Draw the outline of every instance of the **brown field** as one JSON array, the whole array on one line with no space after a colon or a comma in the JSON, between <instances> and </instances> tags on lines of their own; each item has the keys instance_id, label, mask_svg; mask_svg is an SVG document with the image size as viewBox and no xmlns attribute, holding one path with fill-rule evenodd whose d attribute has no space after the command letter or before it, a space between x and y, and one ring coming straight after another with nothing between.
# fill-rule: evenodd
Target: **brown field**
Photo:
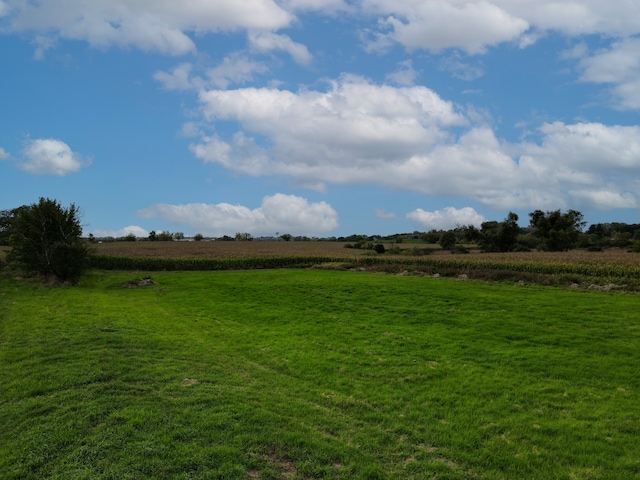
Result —
<instances>
[{"instance_id":1,"label":"brown field","mask_svg":"<svg viewBox=\"0 0 640 480\"><path fill-rule=\"evenodd\" d=\"M326 256L350 258L362 256L376 255L373 251L344 248L344 242L299 242L265 241L239 242L213 241L215 242L114 242L95 245L96 253L102 255L142 258L147 257L182 258L232 258L287 256ZM438 250L438 245L414 244L385 244L386 248L398 246L404 251L401 257L413 256L414 252L420 255L420 249L427 248L435 249L433 256L454 258L476 262L502 262L509 264L520 262L550 264L582 264L601 265L605 264L632 267L640 267L640 254L629 252L625 249L610 249L600 252L588 252L584 250L574 250L563 252L482 253L478 251L472 251L469 255L461 254L452 254L448 251Z\"/></svg>"},{"instance_id":2,"label":"brown field","mask_svg":"<svg viewBox=\"0 0 640 480\"><path fill-rule=\"evenodd\" d=\"M96 253L102 255L139 258L150 257L177 258L224 258L269 257L285 255L290 256L341 256L350 257L362 255L365 251L361 250L344 248L344 243L332 242L295 242L273 241L246 241L158 242L138 241L140 242L112 242L95 245Z\"/></svg>"}]
</instances>

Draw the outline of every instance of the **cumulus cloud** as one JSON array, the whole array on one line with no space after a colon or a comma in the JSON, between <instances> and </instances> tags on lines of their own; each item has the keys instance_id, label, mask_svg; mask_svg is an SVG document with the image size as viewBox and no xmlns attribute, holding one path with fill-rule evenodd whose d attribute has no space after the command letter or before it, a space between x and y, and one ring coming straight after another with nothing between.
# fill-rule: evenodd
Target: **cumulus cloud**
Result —
<instances>
[{"instance_id":1,"label":"cumulus cloud","mask_svg":"<svg viewBox=\"0 0 640 480\"><path fill-rule=\"evenodd\" d=\"M525 145L524 148L528 154L536 156L538 160L544 159L548 162L556 162L560 161L563 165L576 171L596 173L617 172L625 174L634 173L640 170L640 126L609 126L599 123L588 123L566 124L562 122L556 122L549 124L544 124L539 130L543 136L542 143L538 145Z\"/></svg>"},{"instance_id":2,"label":"cumulus cloud","mask_svg":"<svg viewBox=\"0 0 640 480\"><path fill-rule=\"evenodd\" d=\"M471 198L493 208L556 208L598 202L600 208L616 208L621 205L632 205L635 200L637 173L640 169L640 127L585 123L567 124L558 122L543 125L537 130L535 140L512 144L499 139L473 110L463 111L425 87L396 87L372 84L362 78L345 76L331 83L327 91L302 90L298 92L273 89L202 90L199 97L202 120L212 128L220 121L235 121L241 126L233 136L204 135L190 146L196 157L242 174L258 176L281 175L290 177L298 184L322 191L332 184L371 184L397 189L407 189L430 195ZM586 196L583 191L619 192L619 197L610 195Z\"/></svg>"},{"instance_id":3,"label":"cumulus cloud","mask_svg":"<svg viewBox=\"0 0 640 480\"><path fill-rule=\"evenodd\" d=\"M270 32L254 32L249 34L249 44L252 49L259 52L268 52L276 50L281 50L291 55L295 62L302 65L306 65L310 64L312 60L312 56L305 45L292 41L289 36Z\"/></svg>"},{"instance_id":4,"label":"cumulus cloud","mask_svg":"<svg viewBox=\"0 0 640 480\"><path fill-rule=\"evenodd\" d=\"M290 11L317 11L332 14L340 12L353 12L356 10L345 0L281 0L280 4Z\"/></svg>"},{"instance_id":5,"label":"cumulus cloud","mask_svg":"<svg viewBox=\"0 0 640 480\"><path fill-rule=\"evenodd\" d=\"M155 71L152 77L161 84L164 89L181 91L190 90L198 90L208 88L220 88L225 89L231 85L242 84L254 80L255 74L262 74L268 71L268 67L264 64L251 59L241 52L235 52L224 58L222 62L212 68L201 68L196 72L193 65L187 62L178 65L168 72L164 71Z\"/></svg>"},{"instance_id":6,"label":"cumulus cloud","mask_svg":"<svg viewBox=\"0 0 640 480\"><path fill-rule=\"evenodd\" d=\"M341 175L336 176L336 168L346 175L344 183L351 183L353 175L367 175L367 170L374 171L389 161L402 161L413 152L423 150L443 141L450 135L442 128L466 124L466 119L458 113L451 102L446 102L431 90L424 87L397 88L374 85L358 77L344 77L332 83L326 92L305 90L298 93L282 90L262 88L204 91L200 93L201 112L205 120L211 122L230 120L240 122L250 135L240 132L230 141L214 137L203 138L203 143L191 145L195 155L205 161L219 163L238 172L260 175L269 174L284 174L293 176L302 181L339 181ZM267 151L262 144L264 139L270 146Z\"/></svg>"},{"instance_id":7,"label":"cumulus cloud","mask_svg":"<svg viewBox=\"0 0 640 480\"><path fill-rule=\"evenodd\" d=\"M86 41L93 46L104 47L118 46L123 47L132 46L145 51L155 51L172 55L179 55L195 50L195 44L187 33L192 32L201 33L223 31L232 31L238 29L275 30L289 25L294 17L272 0L245 0L241 1L217 0L204 1L196 0L185 0L178 2L161 2L154 0L95 0L88 2L81 0L49 0L45 2L32 2L13 0L7 14L6 3L3 10L8 19L9 28L14 31L44 33L67 39Z\"/></svg>"},{"instance_id":8,"label":"cumulus cloud","mask_svg":"<svg viewBox=\"0 0 640 480\"><path fill-rule=\"evenodd\" d=\"M150 232L139 226L129 226L116 230L109 230L93 229L88 231L87 234L93 234L97 238L104 238L108 237L119 238L132 234L139 238L143 238L148 237L149 233Z\"/></svg>"},{"instance_id":9,"label":"cumulus cloud","mask_svg":"<svg viewBox=\"0 0 640 480\"><path fill-rule=\"evenodd\" d=\"M23 157L16 160L16 165L21 169L30 174L54 175L63 176L78 171L84 166L88 165L90 161L84 159L80 154L73 152L69 146L62 141L55 139L35 139L27 142L21 153Z\"/></svg>"},{"instance_id":10,"label":"cumulus cloud","mask_svg":"<svg viewBox=\"0 0 640 480\"><path fill-rule=\"evenodd\" d=\"M449 230L458 226L471 225L478 227L486 220L484 216L478 213L472 207L466 207L459 209L452 207L445 207L444 209L433 211L426 211L420 208L406 215L408 219L415 221L421 225L424 229L429 230L433 229L438 230Z\"/></svg>"},{"instance_id":11,"label":"cumulus cloud","mask_svg":"<svg viewBox=\"0 0 640 480\"><path fill-rule=\"evenodd\" d=\"M397 70L387 75L386 78L388 82L403 86L409 86L413 85L415 81L419 74L413 67L412 60L407 60L399 63Z\"/></svg>"},{"instance_id":12,"label":"cumulus cloud","mask_svg":"<svg viewBox=\"0 0 640 480\"><path fill-rule=\"evenodd\" d=\"M176 224L189 226L192 230L206 235L217 236L239 232L248 232L254 235L271 235L277 231L283 231L296 235L310 235L328 232L338 227L338 216L335 210L325 202L311 203L304 198L292 195L276 194L264 198L260 207L253 209L240 205L233 205L225 203L215 204L205 204L201 203L180 205L159 204L140 210L137 214L144 218L161 218Z\"/></svg>"},{"instance_id":13,"label":"cumulus cloud","mask_svg":"<svg viewBox=\"0 0 640 480\"><path fill-rule=\"evenodd\" d=\"M592 208L603 210L615 209L638 208L638 199L630 192L619 192L614 185L609 189L587 190L578 190L570 192L571 196L582 204Z\"/></svg>"},{"instance_id":14,"label":"cumulus cloud","mask_svg":"<svg viewBox=\"0 0 640 480\"><path fill-rule=\"evenodd\" d=\"M381 29L374 37L374 43L382 46L394 41L409 48L417 48L434 51L452 48L463 50L470 54L484 53L488 47L505 42L517 42L523 49L541 38L546 31L554 31L569 36L579 36L592 34L623 38L640 33L640 3L623 0L613 0L606 2L598 0L563 1L551 0L447 0L433 1L411 0L400 2L393 0L362 0L360 4L363 11L373 15L378 15L381 20Z\"/></svg>"},{"instance_id":15,"label":"cumulus cloud","mask_svg":"<svg viewBox=\"0 0 640 480\"><path fill-rule=\"evenodd\" d=\"M581 50L582 58L579 65L581 72L580 80L586 82L611 85L611 93L618 108L623 109L640 109L640 54L640 38L632 38L613 43L609 48L600 50L591 55L587 55Z\"/></svg>"},{"instance_id":16,"label":"cumulus cloud","mask_svg":"<svg viewBox=\"0 0 640 480\"><path fill-rule=\"evenodd\" d=\"M418 1L398 2L390 0L364 0L364 7L388 15L382 24L392 31L386 37L409 48L420 48L436 52L449 48L459 48L470 54L484 53L487 46L495 45L502 42L515 40L529 28L529 23L491 2L483 1L460 2L456 0L431 2Z\"/></svg>"},{"instance_id":17,"label":"cumulus cloud","mask_svg":"<svg viewBox=\"0 0 640 480\"><path fill-rule=\"evenodd\" d=\"M0 160L5 160L9 158L10 156L10 154L4 150L4 149L0 147Z\"/></svg>"}]
</instances>

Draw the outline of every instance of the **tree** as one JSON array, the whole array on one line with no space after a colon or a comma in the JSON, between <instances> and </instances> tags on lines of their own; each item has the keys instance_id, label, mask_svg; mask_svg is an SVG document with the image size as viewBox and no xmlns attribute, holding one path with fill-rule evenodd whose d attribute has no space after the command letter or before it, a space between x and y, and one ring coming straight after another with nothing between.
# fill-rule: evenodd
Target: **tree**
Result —
<instances>
[{"instance_id":1,"label":"tree","mask_svg":"<svg viewBox=\"0 0 640 480\"><path fill-rule=\"evenodd\" d=\"M503 222L491 221L483 222L481 226L479 243L483 251L492 252L505 252L512 251L515 247L517 243L517 238L521 230L517 222L519 218L517 214L510 212Z\"/></svg>"},{"instance_id":2,"label":"tree","mask_svg":"<svg viewBox=\"0 0 640 480\"><path fill-rule=\"evenodd\" d=\"M172 241L173 239L173 235L171 232L167 231L162 231L156 235L156 239L159 241Z\"/></svg>"},{"instance_id":3,"label":"tree","mask_svg":"<svg viewBox=\"0 0 640 480\"><path fill-rule=\"evenodd\" d=\"M38 273L48 277L52 275L63 281L77 282L86 267L88 252L86 244L81 241L82 230L79 219L79 209L72 203L69 208L64 208L55 200L40 198L38 203L18 208L14 217L11 222L11 235L9 241L11 248L7 258L10 262L20 265L28 271Z\"/></svg>"},{"instance_id":4,"label":"tree","mask_svg":"<svg viewBox=\"0 0 640 480\"><path fill-rule=\"evenodd\" d=\"M576 247L581 232L585 225L582 213L574 210L569 210L564 214L559 210L543 212L539 210L529 213L530 221L530 227L532 234L539 239L539 247L544 250L553 251L564 251Z\"/></svg>"},{"instance_id":5,"label":"tree","mask_svg":"<svg viewBox=\"0 0 640 480\"><path fill-rule=\"evenodd\" d=\"M448 230L450 231L443 232L439 239L439 243L443 250L451 250L455 247L456 241L456 237L454 231Z\"/></svg>"},{"instance_id":6,"label":"tree","mask_svg":"<svg viewBox=\"0 0 640 480\"><path fill-rule=\"evenodd\" d=\"M21 208L24 208L24 206L9 210L4 210L0 211L0 245L6 246L10 245L9 241L12 231L12 227L13 221Z\"/></svg>"}]
</instances>

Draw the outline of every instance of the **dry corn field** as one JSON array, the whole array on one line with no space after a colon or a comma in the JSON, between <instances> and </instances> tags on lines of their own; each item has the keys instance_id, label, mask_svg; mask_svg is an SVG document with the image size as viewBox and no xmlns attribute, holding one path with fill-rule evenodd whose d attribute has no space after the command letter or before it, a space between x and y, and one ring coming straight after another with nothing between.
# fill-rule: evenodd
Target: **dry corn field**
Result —
<instances>
[{"instance_id":1,"label":"dry corn field","mask_svg":"<svg viewBox=\"0 0 640 480\"><path fill-rule=\"evenodd\" d=\"M103 255L129 257L198 258L234 258L268 256L329 256L350 258L375 255L372 251L344 248L345 243L337 242L304 242L258 241L243 242L229 241L212 242L113 242L96 245L96 254ZM585 264L602 265L606 264L623 266L640 267L640 254L629 252L625 249L610 249L600 252L588 252L584 250L573 250L565 252L556 252L482 253L474 250L470 255L452 254L448 251L441 251L437 245L414 244L385 244L385 248L400 247L404 253L403 257L411 255L414 249L431 248L435 250L432 255L444 260L446 258L479 262L502 262L509 264L516 262L531 262L547 264ZM399 256L386 254L385 256Z\"/></svg>"},{"instance_id":2,"label":"dry corn field","mask_svg":"<svg viewBox=\"0 0 640 480\"><path fill-rule=\"evenodd\" d=\"M616 279L624 278L640 280L640 254L631 253L624 249L611 249L601 252L589 252L582 250L563 252L481 253L477 251L467 254L455 254L440 250L434 245L399 244L386 245L387 248L400 246L402 254L377 254L373 251L344 248L344 242L270 242L266 241L240 242L219 242L119 242L96 245L96 252L99 256L144 259L179 259L199 262L208 259L265 259L304 257L309 260L317 257L323 261L349 261L361 266L412 265L417 269L427 267L431 269L480 270L507 270L527 273L556 275L571 274L593 277ZM424 256L425 249L433 253ZM268 263L264 263L263 268L269 268Z\"/></svg>"},{"instance_id":3,"label":"dry corn field","mask_svg":"<svg viewBox=\"0 0 640 480\"><path fill-rule=\"evenodd\" d=\"M622 279L640 285L640 253L633 253L623 249L610 249L600 252L589 252L582 250L561 252L482 253L474 249L470 254L455 254L440 250L437 245L414 244L385 244L385 248L400 247L401 254L378 254L370 250L344 248L345 244L338 242L287 242L277 241L223 242L112 242L93 245L94 252L101 260L93 265L98 268L143 269L155 270L160 269L222 269L222 261L229 268L276 268L280 266L295 265L298 259L304 264L316 264L330 262L349 262L356 266L391 270L407 267L419 271L433 272L454 270L460 273L484 270L501 270L544 275L577 275L621 283ZM0 247L0 262L6 252L8 247ZM128 263L117 260L132 259ZM163 260L174 260L170 264Z\"/></svg>"}]
</instances>

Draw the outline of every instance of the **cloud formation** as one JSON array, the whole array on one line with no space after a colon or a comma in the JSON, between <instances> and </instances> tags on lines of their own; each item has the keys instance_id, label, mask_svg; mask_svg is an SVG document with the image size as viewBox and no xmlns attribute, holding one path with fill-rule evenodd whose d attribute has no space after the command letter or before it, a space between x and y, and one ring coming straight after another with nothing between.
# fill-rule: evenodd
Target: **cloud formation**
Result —
<instances>
[{"instance_id":1,"label":"cloud formation","mask_svg":"<svg viewBox=\"0 0 640 480\"><path fill-rule=\"evenodd\" d=\"M472 225L478 227L487 220L484 216L478 213L472 207L466 207L459 209L452 207L445 207L443 210L427 211L419 208L405 216L410 219L420 224L420 226L426 230L449 230L459 226Z\"/></svg>"},{"instance_id":2,"label":"cloud formation","mask_svg":"<svg viewBox=\"0 0 640 480\"><path fill-rule=\"evenodd\" d=\"M0 160L5 160L9 158L10 158L10 154L4 150L4 149L0 147Z\"/></svg>"},{"instance_id":3,"label":"cloud formation","mask_svg":"<svg viewBox=\"0 0 640 480\"><path fill-rule=\"evenodd\" d=\"M178 2L162 2L154 0L93 0L89 2L82 0L48 0L44 2L29 2L25 0L8 0L0 10L6 15L11 30L18 32L35 32L36 34L85 41L95 47L135 47L145 51L154 51L171 55L179 55L194 51L196 47L188 33L204 33L242 29L275 30L285 27L294 19L293 15L282 8L273 0L245 0L241 1L219 0L185 0Z\"/></svg>"},{"instance_id":4,"label":"cloud formation","mask_svg":"<svg viewBox=\"0 0 640 480\"><path fill-rule=\"evenodd\" d=\"M63 176L75 172L90 163L88 160L83 159L81 155L72 151L70 147L65 143L59 140L58 139L37 139L28 141L22 151L22 158L16 160L17 167L26 172L31 174Z\"/></svg>"},{"instance_id":5,"label":"cloud formation","mask_svg":"<svg viewBox=\"0 0 640 480\"><path fill-rule=\"evenodd\" d=\"M33 34L37 58L56 44L58 38L85 41L96 47L130 47L172 55L182 55L196 50L195 37L206 33L246 30L249 34L249 44L258 51L284 50L300 64L307 65L311 58L306 46L293 41L287 35L275 33L293 24L299 13L334 15L338 14L378 20L378 28L374 29L367 50L399 44L409 49L421 49L437 52L447 49L457 49L470 54L484 54L490 47L506 42L513 42L524 48L551 31L567 36L602 35L609 38L628 39L640 33L640 3L626 0L566 0L405 0L401 2L394 0L223 0L167 2L152 0L51 0L44 2L31 2L27 0L2 0L0 4L0 15L9 31Z\"/></svg>"},{"instance_id":6,"label":"cloud formation","mask_svg":"<svg viewBox=\"0 0 640 480\"><path fill-rule=\"evenodd\" d=\"M640 110L640 54L640 38L632 38L614 42L609 48L600 50L590 55L585 55L578 64L581 71L580 81L586 82L611 85L610 92L617 107L621 109Z\"/></svg>"},{"instance_id":7,"label":"cloud formation","mask_svg":"<svg viewBox=\"0 0 640 480\"><path fill-rule=\"evenodd\" d=\"M220 122L237 122L241 127L233 136L206 135L190 146L195 156L206 162L216 163L234 172L255 176L282 175L291 177L296 183L323 191L331 184L371 184L397 189L408 189L430 195L472 198L492 208L562 208L571 203L597 202L600 209L634 205L638 184L634 174L640 166L640 127L587 123L565 124L559 122L541 125L534 139L518 143L502 142L473 110L466 112L424 87L397 87L373 84L359 77L345 76L332 82L327 91L302 90L297 92L273 89L201 90L199 98L203 122L214 128ZM585 195L585 191L610 193L597 196Z\"/></svg>"},{"instance_id":8,"label":"cloud formation","mask_svg":"<svg viewBox=\"0 0 640 480\"><path fill-rule=\"evenodd\" d=\"M506 42L516 42L523 48L533 43L546 32L553 31L567 36L600 35L615 38L630 37L640 32L640 4L623 0L613 0L606 2L599 0L569 0L560 2L556 0L449 0L432 1L410 0L400 2L393 0L360 0L362 11L379 16L382 28L376 35L372 46L387 46L391 43L398 43L410 49L421 49L437 52L446 49L459 49L471 54L483 54L490 47Z\"/></svg>"},{"instance_id":9,"label":"cloud formation","mask_svg":"<svg viewBox=\"0 0 640 480\"><path fill-rule=\"evenodd\" d=\"M176 224L189 226L193 232L211 236L233 235L238 232L248 232L254 235L272 235L276 232L285 232L295 235L313 235L328 232L338 227L338 214L327 202L310 203L304 198L292 195L276 194L264 198L260 207L253 209L240 205L233 205L225 203L215 204L205 204L201 203L180 205L159 204L148 207L137 212L138 216L145 218L161 218Z\"/></svg>"}]
</instances>

